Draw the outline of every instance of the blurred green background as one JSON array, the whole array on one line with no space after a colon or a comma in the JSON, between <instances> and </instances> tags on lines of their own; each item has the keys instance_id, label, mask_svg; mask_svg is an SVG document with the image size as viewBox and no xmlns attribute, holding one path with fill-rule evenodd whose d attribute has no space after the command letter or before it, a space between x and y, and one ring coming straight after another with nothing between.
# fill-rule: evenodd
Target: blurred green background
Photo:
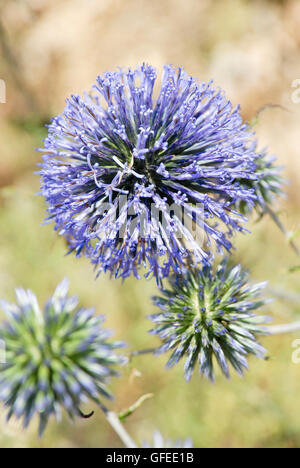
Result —
<instances>
[{"instance_id":1,"label":"blurred green background","mask_svg":"<svg viewBox=\"0 0 300 468\"><path fill-rule=\"evenodd\" d=\"M262 146L268 145L270 152L277 154L287 180L286 197L275 207L290 232L298 232L300 198L298 190L300 179L299 136L300 106L292 96L292 82L300 77L300 0L274 1L254 0L52 0L0 0L0 78L6 82L8 102L0 105L0 296L13 301L15 287L19 285L33 289L43 303L58 282L66 275L71 279L71 292L78 294L83 305L96 307L97 312L107 315L107 327L116 329L116 337L127 341L132 349L151 347L158 342L147 333L151 323L145 317L154 311L150 298L156 291L155 282L128 280L123 284L102 276L95 282L93 270L87 260L64 256L66 251L63 239L56 236L51 226L41 227L45 212L43 200L35 195L39 190L39 178L33 174L41 156L34 149L40 146L45 135L44 123L63 110L65 98L70 94L89 90L97 75L120 66L133 66L145 60L160 68L165 62L184 67L187 71L203 80L213 79L224 88L232 101L241 104L244 117L249 120L265 105L274 104L282 106L266 109L261 115L256 129ZM300 447L300 366L292 363L292 343L299 334L267 338L262 341L269 351L269 361L250 360L250 370L243 379L234 376L229 382L219 375L214 386L195 374L190 384L185 383L181 366L168 372L164 368L165 359L148 355L135 358L112 385L117 398L111 407L118 410L127 406L144 393L152 392L153 396L126 423L131 435L139 442L149 438L157 427L165 437L179 438L192 437L196 447ZM269 280L270 296L286 295L274 302L267 310L277 324L299 318L300 279L296 269L300 262L289 247L287 241L270 219L266 218L258 223L253 218L250 227L252 234L236 238L235 259L251 270L253 280ZM0 447L118 447L120 442L99 411L91 420L78 420L74 426L66 418L59 426L54 420L49 426L43 439L37 439L35 424L25 433L17 420L6 424L4 410L0 409Z\"/></svg>"}]
</instances>

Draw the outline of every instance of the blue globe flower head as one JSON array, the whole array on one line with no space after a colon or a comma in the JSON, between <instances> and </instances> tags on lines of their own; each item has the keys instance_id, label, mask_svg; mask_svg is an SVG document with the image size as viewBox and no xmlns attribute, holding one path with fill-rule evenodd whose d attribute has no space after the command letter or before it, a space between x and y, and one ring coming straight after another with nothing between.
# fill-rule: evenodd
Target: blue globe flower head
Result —
<instances>
[{"instance_id":1,"label":"blue globe flower head","mask_svg":"<svg viewBox=\"0 0 300 468\"><path fill-rule=\"evenodd\" d=\"M20 289L16 290L17 304L12 304L2 301L1 304L9 320L0 327L0 338L5 344L5 363L0 366L0 399L8 409L8 420L12 417L23 418L23 424L26 428L34 416L39 415L40 420L39 433L42 434L51 416L55 415L58 420L61 416L61 409L65 409L72 419L81 415L80 405L90 399L100 405L102 397L111 398L111 394L107 387L108 377L118 375L114 367L123 363L124 359L115 353L115 349L123 345L122 343L108 341L112 333L102 328L103 317L94 315L94 310L78 308L76 297L68 297L68 282L66 280L58 286L42 312L33 292Z\"/></svg>"},{"instance_id":2,"label":"blue globe flower head","mask_svg":"<svg viewBox=\"0 0 300 468\"><path fill-rule=\"evenodd\" d=\"M267 207L272 205L276 198L283 195L283 186L285 181L281 173L282 167L275 165L276 157L268 154L266 148L261 151L257 151L255 160L256 166L255 173L258 177L252 180L244 179L246 180L241 179L241 184L246 188L255 190L256 198L253 206L252 200L250 203L243 200L238 200L236 204L236 209L241 213L247 216L249 216L254 209L261 217L266 211ZM254 142L254 143L256 147L256 142Z\"/></svg>"},{"instance_id":3,"label":"blue globe flower head","mask_svg":"<svg viewBox=\"0 0 300 468\"><path fill-rule=\"evenodd\" d=\"M250 183L258 180L255 146L252 133L241 117L239 107L234 108L221 90L213 87L212 82L200 83L181 69L165 66L160 81L153 66L144 64L134 70L120 70L99 76L92 92L83 96L74 95L68 100L64 112L53 120L49 127L49 135L45 141L42 168L40 172L42 193L48 204L48 221L54 221L56 230L67 239L70 249L78 256L85 254L94 265L98 274L106 271L118 277L125 278L132 274L140 278L139 268L144 268L146 276L153 276L158 279L169 276L170 271L181 275L186 269L187 259L196 265L209 263L213 243L219 251L231 251L231 236L238 231L243 231L244 217L236 208L238 202L253 206L258 196Z\"/></svg>"},{"instance_id":4,"label":"blue globe flower head","mask_svg":"<svg viewBox=\"0 0 300 468\"><path fill-rule=\"evenodd\" d=\"M259 309L268 302L259 296L266 283L251 285L248 281L248 273L242 270L241 266L229 267L225 258L215 269L211 266L207 266L202 270L191 270L187 275L170 279L170 289L162 290L162 295L154 298L154 303L161 309L160 313L155 314L150 317L155 326L150 332L161 337L162 344L157 351L157 355L171 351L167 367L177 364L182 358L186 358L184 369L187 381L191 378L194 368L198 365L201 374L212 380L215 378L214 368L217 363L227 378L229 378L229 364L242 376L244 369L248 368L247 357L250 353L263 359L267 351L257 342L256 335L267 334L267 329L262 325L269 320L267 316L255 315L254 310Z\"/></svg>"}]
</instances>

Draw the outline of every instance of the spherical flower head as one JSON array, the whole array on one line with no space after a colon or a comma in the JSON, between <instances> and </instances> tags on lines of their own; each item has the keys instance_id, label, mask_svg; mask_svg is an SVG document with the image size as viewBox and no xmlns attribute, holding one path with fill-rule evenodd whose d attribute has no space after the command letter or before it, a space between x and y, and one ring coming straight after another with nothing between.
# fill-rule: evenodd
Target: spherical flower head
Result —
<instances>
[{"instance_id":1,"label":"spherical flower head","mask_svg":"<svg viewBox=\"0 0 300 468\"><path fill-rule=\"evenodd\" d=\"M181 358L186 357L186 361L184 366L186 379L190 379L197 362L201 373L213 381L215 360L227 378L229 377L229 363L241 376L244 369L248 369L247 356L251 354L264 358L266 351L256 340L257 335L266 334L266 329L261 325L268 320L265 316L256 315L253 311L262 307L267 302L259 297L265 283L252 285L248 283L248 273L239 266L231 268L225 258L218 266L214 272L213 266L208 266L201 270L190 271L187 275L170 280L171 289L162 291L162 296L154 297L154 302L163 312L150 316L156 326L149 333L159 335L163 342L162 346L157 350L158 354L172 351L171 356L167 364L168 368L177 363Z\"/></svg>"},{"instance_id":2,"label":"spherical flower head","mask_svg":"<svg viewBox=\"0 0 300 468\"><path fill-rule=\"evenodd\" d=\"M234 108L221 90L213 87L211 83L200 83L181 69L165 66L159 85L155 68L145 64L136 69L120 70L99 76L92 92L84 97L73 95L68 101L64 112L52 121L43 150L44 154L41 172L42 192L48 204L49 221L54 221L56 230L67 239L70 249L78 256L85 254L95 266L98 274L108 271L118 277L125 278L132 274L139 278L139 268L144 267L146 276L152 275L158 279L169 276L170 270L180 274L184 272L187 257L193 257L194 264L207 263L211 255L211 242L221 251L230 251L232 245L230 239L235 232L243 230L242 223L246 220L236 209L236 203L243 202L252 205L256 199L255 190L243 182L257 180L256 157L252 142L253 134L241 118L239 107ZM195 224L198 234L192 230Z\"/></svg>"},{"instance_id":3,"label":"spherical flower head","mask_svg":"<svg viewBox=\"0 0 300 468\"><path fill-rule=\"evenodd\" d=\"M161 433L157 430L153 432L153 442L149 443L150 442L144 442L142 446L142 448L193 448L193 442L190 438L183 441L179 440L175 441L175 442L170 439L164 439Z\"/></svg>"},{"instance_id":4,"label":"spherical flower head","mask_svg":"<svg viewBox=\"0 0 300 468\"><path fill-rule=\"evenodd\" d=\"M112 332L102 329L103 317L93 315L94 311L90 309L81 309L77 307L78 302L76 298L67 296L69 282L65 281L59 285L42 312L33 293L22 289L16 290L17 304L0 303L9 319L0 329L0 338L5 344L5 364L0 365L0 399L8 408L8 420L12 417L23 418L23 424L25 428L37 413L40 418L39 434L42 434L52 414L59 418L63 407L72 419L80 414L80 405L90 399L99 404L102 397L112 398L106 385L109 377L118 373L111 367L123 363L123 358L115 354L115 349L123 344L107 341Z\"/></svg>"}]
</instances>

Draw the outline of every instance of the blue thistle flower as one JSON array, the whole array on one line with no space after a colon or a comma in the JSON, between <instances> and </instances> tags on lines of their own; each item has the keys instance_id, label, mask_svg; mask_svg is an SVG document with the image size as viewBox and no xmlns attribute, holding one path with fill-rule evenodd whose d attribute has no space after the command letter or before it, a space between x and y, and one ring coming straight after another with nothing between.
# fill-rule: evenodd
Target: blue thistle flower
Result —
<instances>
[{"instance_id":1,"label":"blue thistle flower","mask_svg":"<svg viewBox=\"0 0 300 468\"><path fill-rule=\"evenodd\" d=\"M21 289L16 290L17 304L8 304L2 300L1 304L8 318L8 322L4 323L0 330L0 338L5 344L5 364L0 365L0 399L8 408L8 420L13 416L23 419L23 424L25 428L37 413L40 418L39 433L42 434L52 414L59 420L61 416L61 408L64 408L72 419L81 414L79 408L82 403L90 399L99 404L102 397L111 398L112 396L106 386L109 377L118 375L112 366L123 363L123 358L115 354L114 349L120 347L122 343L106 341L112 333L102 328L103 316L93 316L93 309L77 309L77 297L68 297L68 280L63 280L47 303L43 312L40 310L36 297L32 292Z\"/></svg>"},{"instance_id":2,"label":"blue thistle flower","mask_svg":"<svg viewBox=\"0 0 300 468\"><path fill-rule=\"evenodd\" d=\"M156 353L160 354L171 350L172 352L166 367L174 366L181 358L186 357L186 361L184 366L186 379L190 379L197 362L201 373L210 379L214 381L214 359L216 360L225 376L229 378L229 363L241 376L244 369L248 369L247 355L253 354L261 358L265 356L266 350L256 341L256 335L266 334L266 328L261 325L269 319L264 316L258 316L252 312L260 308L268 302L259 297L265 283L250 285L248 281L248 273L239 266L232 268L228 266L228 262L225 258L218 266L214 272L212 266L207 266L202 270L191 270L187 275L170 279L171 288L167 290L162 290L162 296L154 297L154 303L163 311L150 317L156 326L149 333L159 335L163 343Z\"/></svg>"},{"instance_id":3,"label":"blue thistle flower","mask_svg":"<svg viewBox=\"0 0 300 468\"><path fill-rule=\"evenodd\" d=\"M164 439L162 435L159 431L155 430L153 434L153 441L152 443L146 442L143 443L142 448L193 448L193 442L190 438L183 441L179 440L175 441L175 442L170 439Z\"/></svg>"},{"instance_id":4,"label":"blue thistle flower","mask_svg":"<svg viewBox=\"0 0 300 468\"><path fill-rule=\"evenodd\" d=\"M134 70L121 70L98 77L93 93L83 96L73 95L67 101L66 110L52 121L45 144L41 174L42 192L48 204L49 222L54 221L56 230L67 239L70 249L78 256L85 254L93 263L98 274L108 271L118 277L125 278L132 274L139 278L139 268L144 266L147 276L152 275L158 279L169 276L170 271L180 274L186 270L186 259L192 256L194 265L210 262L211 242L215 243L219 251L232 249L230 238L235 232L244 230L241 224L246 220L235 208L237 203L254 204L257 198L254 190L246 182L256 181L256 155L250 129L242 120L239 107L234 108L221 90L212 88L212 83L199 83L181 69L165 65L160 88L154 90L157 80L156 69L145 64ZM192 229L183 219L182 211L186 220L197 225L204 241L199 243L193 234ZM157 216L152 216L152 208L156 212Z\"/></svg>"}]
</instances>

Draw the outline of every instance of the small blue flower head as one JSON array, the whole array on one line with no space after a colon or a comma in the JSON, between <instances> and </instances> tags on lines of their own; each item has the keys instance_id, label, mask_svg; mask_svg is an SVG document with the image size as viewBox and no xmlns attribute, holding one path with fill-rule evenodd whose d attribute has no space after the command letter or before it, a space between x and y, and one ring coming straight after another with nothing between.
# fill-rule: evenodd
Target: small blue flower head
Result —
<instances>
[{"instance_id":1,"label":"small blue flower head","mask_svg":"<svg viewBox=\"0 0 300 468\"><path fill-rule=\"evenodd\" d=\"M185 377L189 380L197 363L201 373L210 379L214 381L214 366L216 361L227 378L229 377L229 363L241 376L244 369L248 369L247 355L252 354L264 358L266 351L256 340L256 335L266 334L266 329L261 325L267 321L267 317L254 314L255 310L260 308L267 303L259 297L264 284L249 285L248 280L248 274L239 266L230 269L225 258L213 272L213 267L206 266L203 270L193 270L183 277L177 277L170 281L171 289L162 291L162 296L154 298L154 303L163 311L150 317L156 326L149 333L159 335L163 342L162 346L156 350L159 354L172 351L167 367L171 367L178 362L181 358L186 357L185 368Z\"/></svg>"},{"instance_id":2,"label":"small blue flower head","mask_svg":"<svg viewBox=\"0 0 300 468\"><path fill-rule=\"evenodd\" d=\"M199 83L181 69L165 66L159 85L155 68L145 64L134 70L121 70L99 76L91 94L83 96L73 95L68 101L64 112L52 121L43 150L44 154L41 175L42 193L48 204L49 221L54 221L56 230L67 239L70 249L78 256L85 254L95 266L97 273L106 272L125 278L132 274L139 278L138 268L144 267L147 275L152 275L158 279L169 276L170 271L180 274L185 270L186 259L192 256L194 264L207 263L211 255L211 242L221 251L232 249L230 238L235 232L243 230L241 223L246 220L236 209L237 202L253 206L257 197L251 183L257 180L255 146L250 129L242 120L239 108L234 108L222 91L213 87L211 83ZM201 243L193 231L193 225L201 231Z\"/></svg>"},{"instance_id":3,"label":"small blue flower head","mask_svg":"<svg viewBox=\"0 0 300 468\"><path fill-rule=\"evenodd\" d=\"M35 296L32 292L21 289L16 290L17 304L0 303L9 319L0 329L0 338L5 344L5 363L0 366L0 399L8 409L8 420L12 417L23 418L23 424L26 428L34 416L39 415L40 420L39 433L42 434L52 414L59 420L63 407L72 419L80 414L80 405L90 399L100 405L100 398L112 396L106 386L109 377L118 374L111 367L121 364L124 360L113 351L122 344L107 341L112 332L102 329L103 317L93 315L93 310L77 308L78 300L74 297L67 297L68 283L66 280L59 285L42 312Z\"/></svg>"},{"instance_id":4,"label":"small blue flower head","mask_svg":"<svg viewBox=\"0 0 300 468\"><path fill-rule=\"evenodd\" d=\"M153 434L153 441L152 443L146 442L144 442L142 448L193 448L193 442L190 438L183 441L179 440L175 441L173 441L170 439L164 439L162 435L159 431L156 430Z\"/></svg>"}]
</instances>

